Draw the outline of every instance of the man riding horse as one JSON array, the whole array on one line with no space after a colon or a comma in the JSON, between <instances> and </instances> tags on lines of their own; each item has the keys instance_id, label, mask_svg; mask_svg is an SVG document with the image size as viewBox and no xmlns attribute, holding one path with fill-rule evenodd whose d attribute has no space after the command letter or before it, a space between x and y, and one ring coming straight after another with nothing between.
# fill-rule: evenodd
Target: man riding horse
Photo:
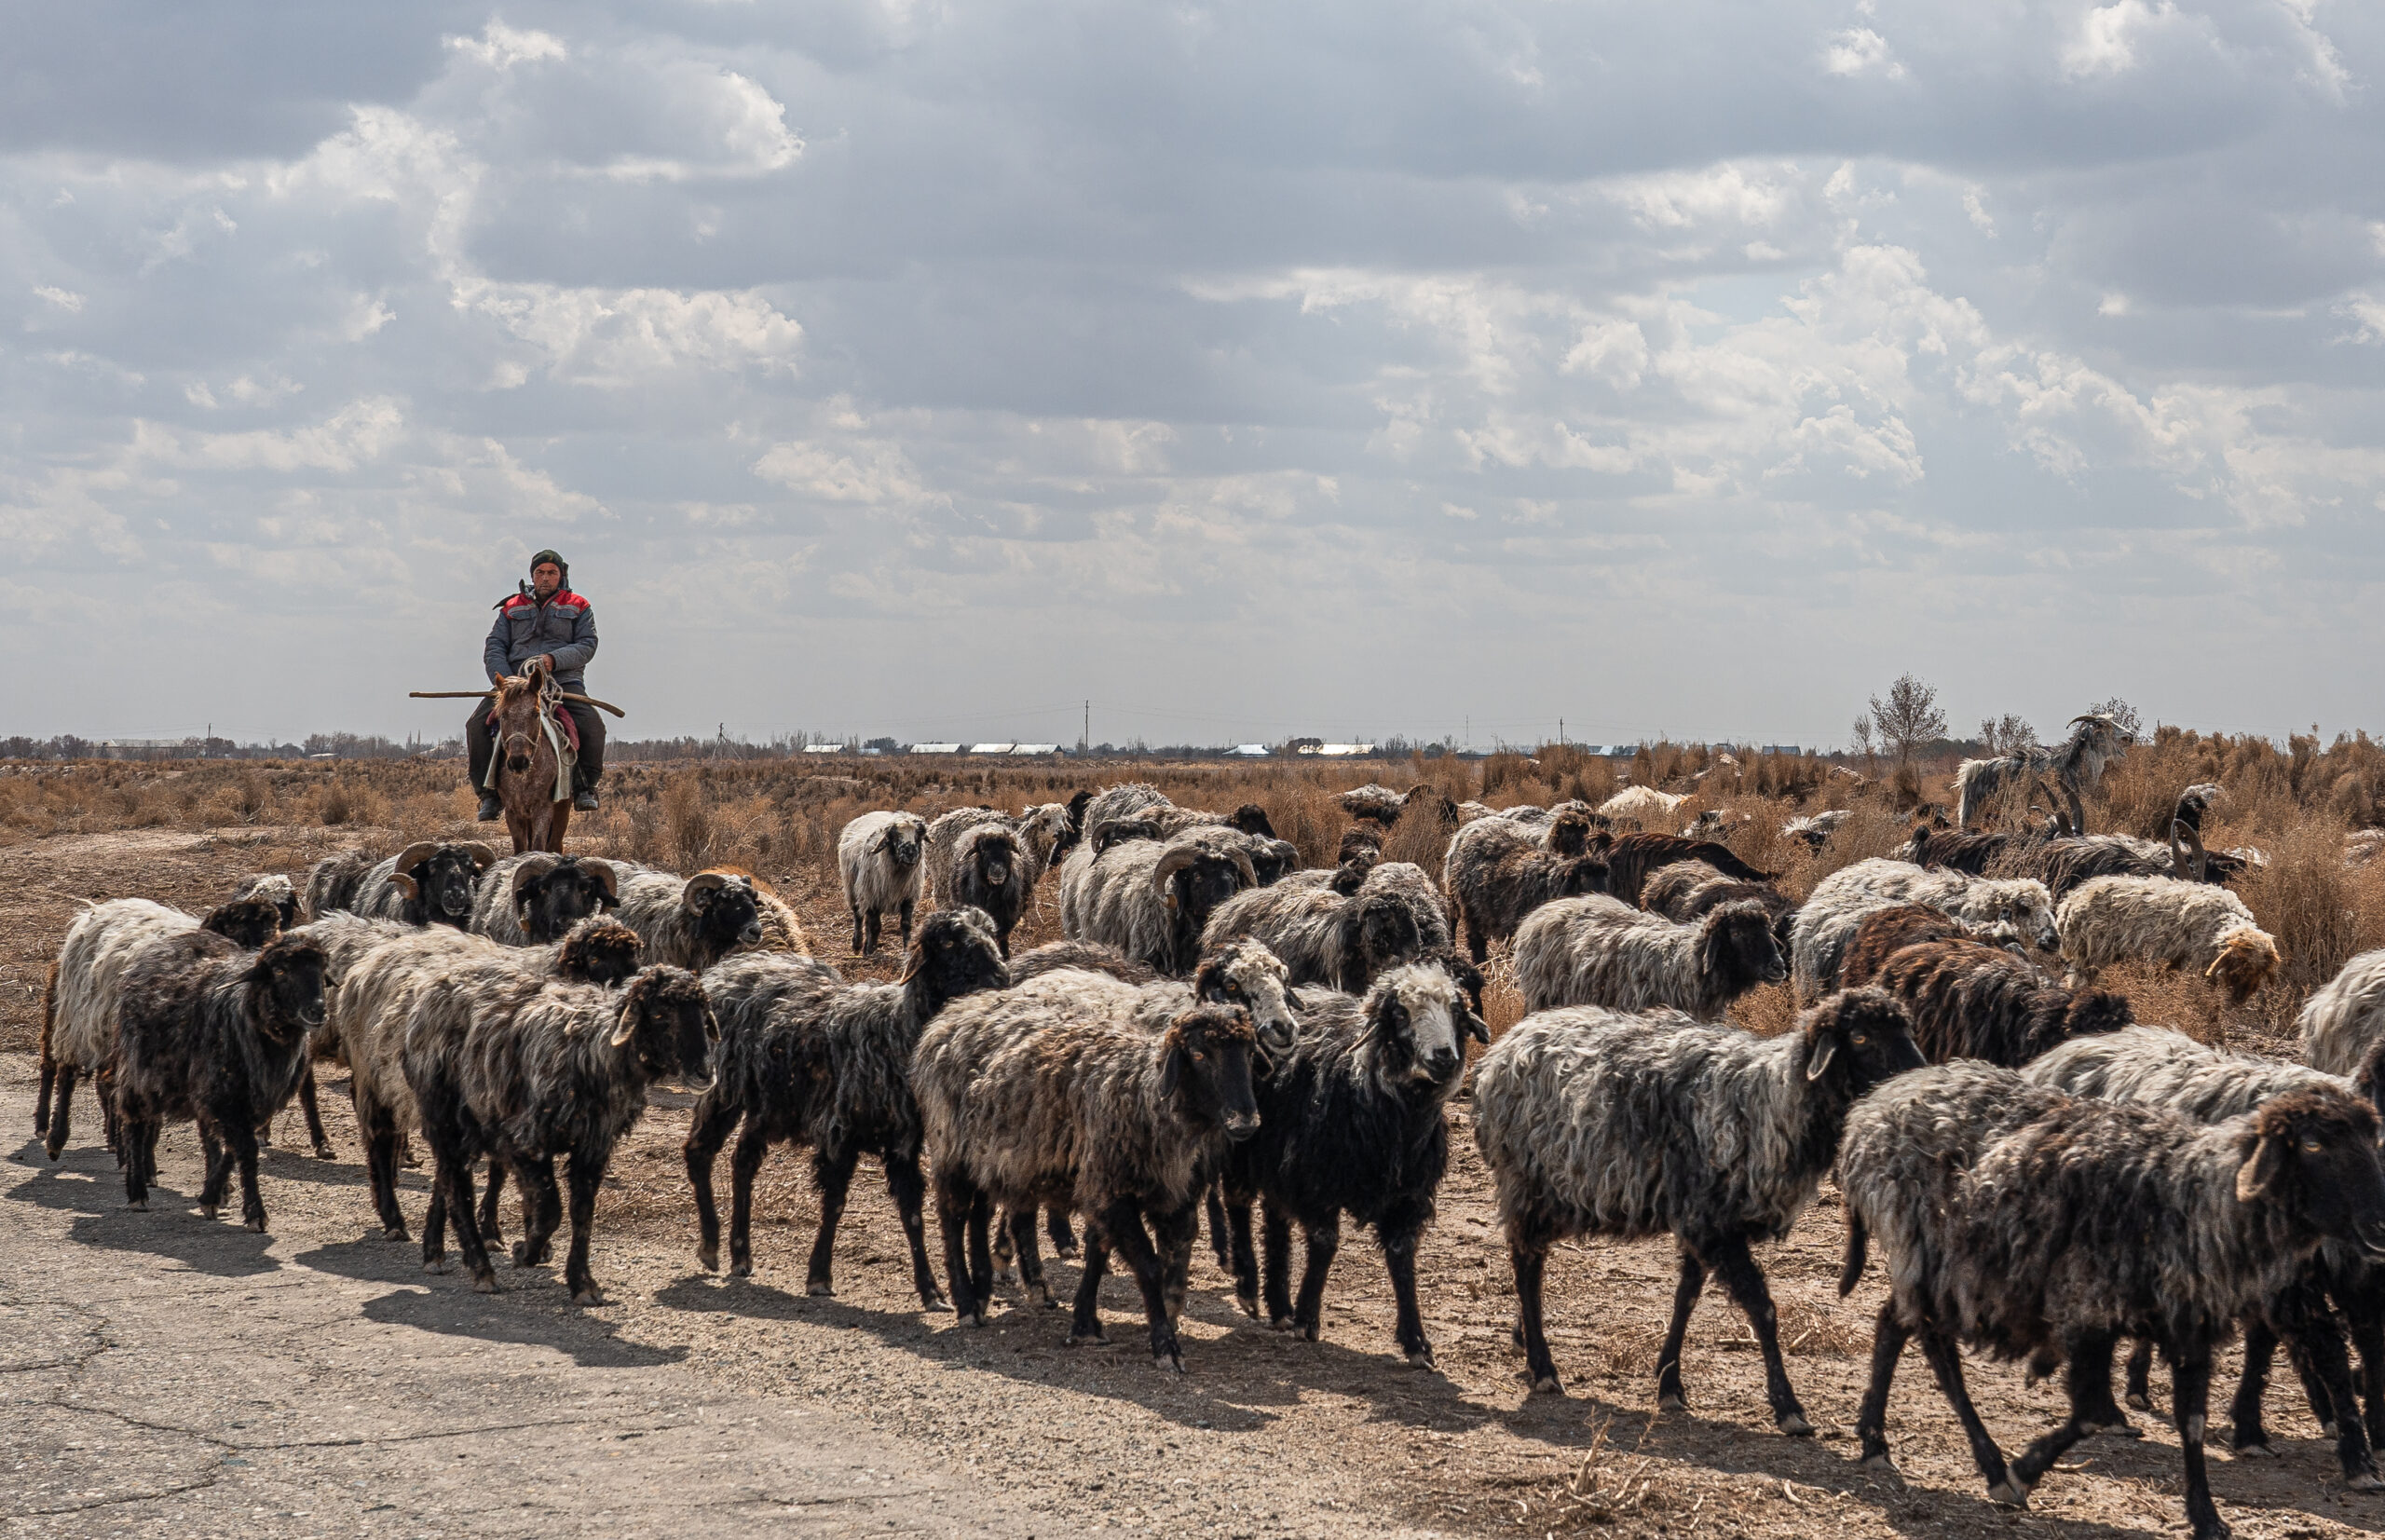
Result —
<instances>
[{"instance_id":1,"label":"man riding horse","mask_svg":"<svg viewBox=\"0 0 2385 1540\"><path fill-rule=\"evenodd\" d=\"M484 668L492 680L538 670L551 674L563 689L584 695L583 672L597 648L597 636L590 603L568 588L568 566L555 551L546 549L531 558L531 582L497 605L497 615L484 647ZM557 702L578 729L579 749L573 778L573 808L581 811L596 811L606 738L602 718L594 708L582 701ZM499 798L485 784L493 752L486 701L476 704L465 729L472 784L479 794L478 820L491 823L504 816Z\"/></svg>"}]
</instances>

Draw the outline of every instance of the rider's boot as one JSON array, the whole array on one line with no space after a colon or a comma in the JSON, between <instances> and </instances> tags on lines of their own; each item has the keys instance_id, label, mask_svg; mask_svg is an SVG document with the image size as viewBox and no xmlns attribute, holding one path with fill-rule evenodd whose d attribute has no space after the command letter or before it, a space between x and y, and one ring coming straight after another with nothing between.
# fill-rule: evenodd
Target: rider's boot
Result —
<instances>
[{"instance_id":1,"label":"rider's boot","mask_svg":"<svg viewBox=\"0 0 2385 1540\"><path fill-rule=\"evenodd\" d=\"M477 822L498 822L503 816L501 801L495 792L484 791L481 794L477 813Z\"/></svg>"}]
</instances>

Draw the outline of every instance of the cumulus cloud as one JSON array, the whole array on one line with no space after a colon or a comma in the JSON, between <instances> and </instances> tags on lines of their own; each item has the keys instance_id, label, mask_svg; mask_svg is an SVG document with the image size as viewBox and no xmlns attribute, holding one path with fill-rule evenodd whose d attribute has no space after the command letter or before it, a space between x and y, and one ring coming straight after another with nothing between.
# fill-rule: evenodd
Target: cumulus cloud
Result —
<instances>
[{"instance_id":1,"label":"cumulus cloud","mask_svg":"<svg viewBox=\"0 0 2385 1540\"><path fill-rule=\"evenodd\" d=\"M2356 712L2385 471L2372 361L2385 336L2374 31L2307 0L2040 0L1996 14L1902 1L1640 10L961 8L840 0L794 9L533 2L414 7L340 27L232 7L209 30L174 12L61 7L28 21L0 122L0 377L20 409L0 453L0 637L17 657L51 657L64 618L141 588L163 596L90 645L123 686L99 697L37 667L0 684L6 730L178 731L194 725L443 730L402 703L438 645L469 667L487 605L541 545L566 547L606 628L600 671L647 729L846 728L919 736L1064 736L1038 703L1094 696L1114 740L1546 730L1826 737L1884 674L1915 666L1980 711L2060 715L2117 690L2165 717L2276 729ZM286 683L226 665L298 634L352 715L294 721Z\"/></svg>"}]
</instances>

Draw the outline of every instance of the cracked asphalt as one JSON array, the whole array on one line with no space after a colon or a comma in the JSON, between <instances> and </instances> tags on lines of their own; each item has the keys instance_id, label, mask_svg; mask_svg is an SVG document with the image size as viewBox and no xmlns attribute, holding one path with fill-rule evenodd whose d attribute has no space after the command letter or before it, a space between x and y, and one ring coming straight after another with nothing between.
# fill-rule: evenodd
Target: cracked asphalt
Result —
<instances>
[{"instance_id":1,"label":"cracked asphalt","mask_svg":"<svg viewBox=\"0 0 2385 1540\"><path fill-rule=\"evenodd\" d=\"M856 1428L831 1407L731 1392L645 1351L605 1352L601 1325L566 1345L520 1341L519 1322L475 1322L515 1308L511 1300L460 1291L446 1278L401 1285L324 1270L307 1261L309 1237L252 1235L233 1223L205 1221L171 1197L145 1215L125 1211L112 1157L80 1142L54 1167L25 1141L0 1176L0 1410L11 1446L0 1454L0 1535L399 1534L1031 1534L1034 1517L913 1447ZM31 1098L19 1082L0 1090L0 1127L30 1128ZM167 1163L168 1184L187 1187L190 1175Z\"/></svg>"}]
</instances>

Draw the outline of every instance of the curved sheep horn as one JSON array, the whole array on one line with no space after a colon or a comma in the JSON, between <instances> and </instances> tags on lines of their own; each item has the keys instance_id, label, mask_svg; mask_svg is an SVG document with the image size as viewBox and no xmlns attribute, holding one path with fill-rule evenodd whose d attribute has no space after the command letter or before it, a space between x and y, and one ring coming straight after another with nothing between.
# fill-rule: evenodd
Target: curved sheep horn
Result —
<instances>
[{"instance_id":1,"label":"curved sheep horn","mask_svg":"<svg viewBox=\"0 0 2385 1540\"><path fill-rule=\"evenodd\" d=\"M512 875L509 893L518 904L524 887L526 883L553 870L559 859L551 853L542 852L525 859Z\"/></svg>"},{"instance_id":2,"label":"curved sheep horn","mask_svg":"<svg viewBox=\"0 0 2385 1540\"><path fill-rule=\"evenodd\" d=\"M412 901L419 897L419 888L414 878L407 872L401 870L392 873L389 879L391 885L402 893L407 900Z\"/></svg>"},{"instance_id":3,"label":"curved sheep horn","mask_svg":"<svg viewBox=\"0 0 2385 1540\"><path fill-rule=\"evenodd\" d=\"M395 860L395 871L405 872L429 859L439 848L436 841L421 840L409 845L399 853Z\"/></svg>"},{"instance_id":4,"label":"curved sheep horn","mask_svg":"<svg viewBox=\"0 0 2385 1540\"><path fill-rule=\"evenodd\" d=\"M717 871L703 871L687 879L684 891L689 894L711 892L727 886L733 880L729 874Z\"/></svg>"},{"instance_id":5,"label":"curved sheep horn","mask_svg":"<svg viewBox=\"0 0 2385 1540\"><path fill-rule=\"evenodd\" d=\"M620 902L618 872L611 863L601 858L586 857L580 861L581 868L595 876L604 889L607 901L617 906Z\"/></svg>"},{"instance_id":6,"label":"curved sheep horn","mask_svg":"<svg viewBox=\"0 0 2385 1540\"><path fill-rule=\"evenodd\" d=\"M1200 847L1189 843L1170 847L1163 852L1154 867L1152 880L1154 889L1165 893L1175 876L1192 865L1203 852ZM1247 857L1243 857L1246 871L1248 866Z\"/></svg>"},{"instance_id":7,"label":"curved sheep horn","mask_svg":"<svg viewBox=\"0 0 2385 1540\"><path fill-rule=\"evenodd\" d=\"M484 870L497 860L496 853L490 846L478 842L461 842L457 847L472 858L476 870Z\"/></svg>"},{"instance_id":8,"label":"curved sheep horn","mask_svg":"<svg viewBox=\"0 0 2385 1540\"><path fill-rule=\"evenodd\" d=\"M1254 864L1247 849L1237 847L1232 851L1231 854L1239 873L1244 889L1257 888L1259 884Z\"/></svg>"}]
</instances>

